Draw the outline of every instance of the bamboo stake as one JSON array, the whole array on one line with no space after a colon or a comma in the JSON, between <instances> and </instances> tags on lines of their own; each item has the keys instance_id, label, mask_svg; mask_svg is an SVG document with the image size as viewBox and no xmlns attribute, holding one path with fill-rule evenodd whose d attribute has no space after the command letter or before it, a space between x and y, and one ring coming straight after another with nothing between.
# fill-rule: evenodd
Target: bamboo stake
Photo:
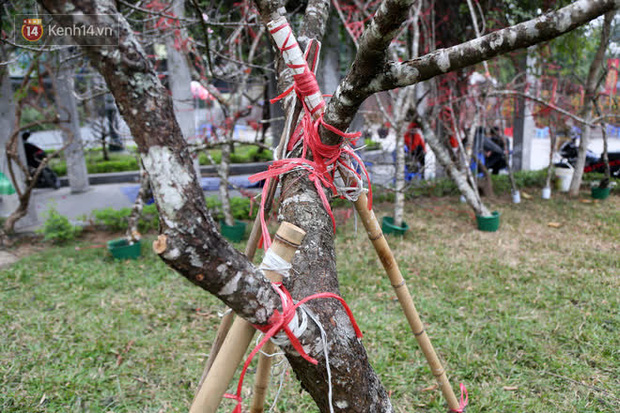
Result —
<instances>
[{"instance_id":1,"label":"bamboo stake","mask_svg":"<svg viewBox=\"0 0 620 413\"><path fill-rule=\"evenodd\" d=\"M190 409L190 413L215 413L232 379L237 368L241 363L246 351L250 344L254 335L255 329L250 323L237 316L223 342L220 350L214 360L210 370L198 392ZM296 250L305 236L305 231L287 222L282 222L277 232L273 243L270 249L275 253L288 262L292 262ZM265 270L265 276L273 282L281 281L281 275L276 272Z\"/></svg>"},{"instance_id":2,"label":"bamboo stake","mask_svg":"<svg viewBox=\"0 0 620 413\"><path fill-rule=\"evenodd\" d=\"M214 360L222 346L225 339L233 323L234 315L232 312L227 312L222 319L206 363L196 391L196 395L199 393L205 378L208 374ZM245 254L251 262L253 260L262 234L261 229L260 216L257 214L245 250ZM299 103L293 98L290 107L294 108L293 116L288 116L279 144L276 150L276 159L281 159L285 150L287 142L287 137L290 135L294 119L300 114L296 107ZM267 198L265 202L265 214L269 213L275 194L277 187L277 180L271 180L269 184Z\"/></svg>"},{"instance_id":3,"label":"bamboo stake","mask_svg":"<svg viewBox=\"0 0 620 413\"><path fill-rule=\"evenodd\" d=\"M383 234L378 221L373 211L368 209L366 193L362 192L355 204L356 209L362 221L367 233L390 280L406 318L416 339L447 402L450 409L459 409L459 403L448 380L447 376L424 328L407 286L392 252Z\"/></svg>"},{"instance_id":4,"label":"bamboo stake","mask_svg":"<svg viewBox=\"0 0 620 413\"><path fill-rule=\"evenodd\" d=\"M271 371L272 362L273 356L267 356L264 354L272 355L277 347L269 340L263 347L263 352L259 354L259 360L257 366L257 370L253 390L252 400L250 408L250 413L264 413L264 407Z\"/></svg>"},{"instance_id":5,"label":"bamboo stake","mask_svg":"<svg viewBox=\"0 0 620 413\"><path fill-rule=\"evenodd\" d=\"M195 402L196 398L200 391L217 355L222 347L225 340L233 324L234 314L230 309L222 318L219 326L206 363L200 380L198 384L193 403ZM253 260L261 234L260 218L257 216L251 231L245 250L245 254L251 262Z\"/></svg>"}]
</instances>

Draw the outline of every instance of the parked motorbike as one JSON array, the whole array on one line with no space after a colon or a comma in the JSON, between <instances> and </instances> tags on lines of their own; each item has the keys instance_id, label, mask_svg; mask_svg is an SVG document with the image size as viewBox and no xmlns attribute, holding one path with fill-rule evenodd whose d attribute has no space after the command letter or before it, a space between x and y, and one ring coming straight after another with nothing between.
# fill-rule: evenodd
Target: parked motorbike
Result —
<instances>
[{"instance_id":1,"label":"parked motorbike","mask_svg":"<svg viewBox=\"0 0 620 413\"><path fill-rule=\"evenodd\" d=\"M27 163L31 176L34 175L40 165L46 157L46 154L44 150L33 144L28 142L28 138L30 137L30 132L26 131L22 136ZM36 185L37 188L52 188L56 190L60 188L60 181L56 173L46 165L42 170L38 178Z\"/></svg>"},{"instance_id":2,"label":"parked motorbike","mask_svg":"<svg viewBox=\"0 0 620 413\"><path fill-rule=\"evenodd\" d=\"M558 152L561 158L561 163L567 163L574 167L576 163L578 154L577 138L572 138L571 140L564 143L560 148ZM605 169L605 165L602 157L587 149L584 169L584 173L595 172L604 173ZM620 152L609 152L608 154L611 177L620 177Z\"/></svg>"}]
</instances>

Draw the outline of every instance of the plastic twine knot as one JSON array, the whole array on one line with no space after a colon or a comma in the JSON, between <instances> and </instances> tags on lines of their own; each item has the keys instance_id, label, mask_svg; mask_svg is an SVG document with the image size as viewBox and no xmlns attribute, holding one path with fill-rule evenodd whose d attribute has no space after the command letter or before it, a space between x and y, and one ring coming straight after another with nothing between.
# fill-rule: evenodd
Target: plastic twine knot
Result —
<instances>
[{"instance_id":1,"label":"plastic twine knot","mask_svg":"<svg viewBox=\"0 0 620 413\"><path fill-rule=\"evenodd\" d=\"M460 383L460 387L461 393L460 397L459 408L455 409L450 409L451 412L460 413L466 412L465 411L466 407L468 404L468 392L465 385L462 383Z\"/></svg>"},{"instance_id":2,"label":"plastic twine knot","mask_svg":"<svg viewBox=\"0 0 620 413\"><path fill-rule=\"evenodd\" d=\"M266 325L255 325L254 327L265 334L264 336L251 352L245 362L239 378L236 394L224 394L225 398L236 400L237 404L232 413L241 413L242 398L241 394L244 378L248 368L254 356L258 353L265 343L276 335L279 331L284 331L290 342L294 348L302 358L315 365L319 362L307 354L303 348L298 338L289 327L289 323L295 318L297 309L308 301L320 298L333 298L339 300L349 317L358 338L362 338L362 334L356 322L350 309L343 298L335 294L327 292L319 293L311 295L295 303L290 294L281 283L271 283L273 287L281 298L282 306L282 313L276 309Z\"/></svg>"}]
</instances>

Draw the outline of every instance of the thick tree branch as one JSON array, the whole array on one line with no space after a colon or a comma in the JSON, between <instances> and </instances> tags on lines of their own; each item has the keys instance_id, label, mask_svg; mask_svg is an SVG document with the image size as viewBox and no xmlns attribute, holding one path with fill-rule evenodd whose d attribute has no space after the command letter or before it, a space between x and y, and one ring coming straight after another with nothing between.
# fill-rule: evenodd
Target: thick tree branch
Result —
<instances>
[{"instance_id":1,"label":"thick tree branch","mask_svg":"<svg viewBox=\"0 0 620 413\"><path fill-rule=\"evenodd\" d=\"M505 53L555 38L576 28L611 10L620 7L619 0L579 0L571 5L528 21L446 49L441 49L421 57L400 63L396 62L385 62L385 51L389 43L377 41L372 43L364 42L365 37L374 38L366 32L385 32L393 28L392 24L374 18L370 26L362 37L354 65L340 85L327 107L325 118L328 123L343 130L348 126L360 105L367 97L377 92L414 84L448 72L464 68ZM330 136L329 143L336 144L338 140ZM391 2L384 2L380 10L388 6ZM374 60L369 60L366 56L374 56ZM395 15L389 10L389 16Z\"/></svg>"}]
</instances>

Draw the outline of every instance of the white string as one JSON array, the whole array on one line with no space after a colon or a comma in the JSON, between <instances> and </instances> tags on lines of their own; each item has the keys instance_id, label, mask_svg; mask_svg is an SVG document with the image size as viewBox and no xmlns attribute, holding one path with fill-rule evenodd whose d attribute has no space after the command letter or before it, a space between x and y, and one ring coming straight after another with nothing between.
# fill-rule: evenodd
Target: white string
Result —
<instances>
[{"instance_id":1,"label":"white string","mask_svg":"<svg viewBox=\"0 0 620 413\"><path fill-rule=\"evenodd\" d=\"M260 351L259 349L259 353L266 357L271 358L278 356L283 356L286 354L283 352L275 352L270 354L265 352L261 349ZM258 334L256 339L255 342L255 346L258 346L264 335L265 334L262 333Z\"/></svg>"},{"instance_id":2,"label":"white string","mask_svg":"<svg viewBox=\"0 0 620 413\"><path fill-rule=\"evenodd\" d=\"M308 317L306 311L296 311L293 319L289 322L288 326L294 336L298 338L302 336L306 330L308 326ZM285 331L281 331L272 337L271 341L278 346L282 346L289 343L289 339ZM302 316L298 318L298 312Z\"/></svg>"},{"instance_id":3,"label":"white string","mask_svg":"<svg viewBox=\"0 0 620 413\"><path fill-rule=\"evenodd\" d=\"M320 321L303 305L299 308L312 319L319 329L321 334L321 338L323 346L323 350L325 358L327 375L328 377L328 401L330 409L330 413L334 413L332 396L333 390L332 388L331 371L329 360L329 356L327 339L325 331Z\"/></svg>"},{"instance_id":4,"label":"white string","mask_svg":"<svg viewBox=\"0 0 620 413\"><path fill-rule=\"evenodd\" d=\"M274 369L280 366L284 365L280 374L280 377L278 389L274 397L274 399L269 410L269 412L271 412L275 411L276 405L282 390L286 373L288 369L288 363L286 359L287 358L283 358L282 361L275 365L274 364Z\"/></svg>"},{"instance_id":5,"label":"white string","mask_svg":"<svg viewBox=\"0 0 620 413\"><path fill-rule=\"evenodd\" d=\"M262 262L259 267L260 270L265 270L272 271L276 272L280 274L285 278L289 277L289 272L292 268L292 264L288 262L281 257L270 248L269 248L265 254Z\"/></svg>"},{"instance_id":6,"label":"white string","mask_svg":"<svg viewBox=\"0 0 620 413\"><path fill-rule=\"evenodd\" d=\"M294 336L298 338L302 336L307 329L309 316L317 326L321 334L321 341L325 358L328 381L328 400L330 409L330 413L334 413L332 398L333 391L332 387L327 338L324 328L320 322L305 305L300 305L293 318L289 323L288 326ZM291 269L292 265L277 254L270 248L266 252L259 269L272 271L280 273L284 277L288 277ZM273 343L281 347L289 342L289 338L284 331L282 331L270 339ZM272 411L279 395L283 384L283 375L282 375L279 388L270 411ZM268 357L273 357L284 353L267 354L261 351L262 354ZM293 300L284 294L283 298ZM362 192L360 188L358 195ZM290 305L295 304L291 301ZM283 303L284 306L288 303Z\"/></svg>"},{"instance_id":7,"label":"white string","mask_svg":"<svg viewBox=\"0 0 620 413\"><path fill-rule=\"evenodd\" d=\"M232 312L232 309L230 308L228 308L223 312L218 311L217 313L220 318L222 318L231 312Z\"/></svg>"},{"instance_id":8,"label":"white string","mask_svg":"<svg viewBox=\"0 0 620 413\"><path fill-rule=\"evenodd\" d=\"M334 179L334 185L337 190L338 195L352 202L357 201L363 189L363 181L361 177L349 170L345 170L345 168L339 168L338 170L340 179ZM347 156L347 154L343 153L342 156ZM350 160L347 161L351 164Z\"/></svg>"}]
</instances>

